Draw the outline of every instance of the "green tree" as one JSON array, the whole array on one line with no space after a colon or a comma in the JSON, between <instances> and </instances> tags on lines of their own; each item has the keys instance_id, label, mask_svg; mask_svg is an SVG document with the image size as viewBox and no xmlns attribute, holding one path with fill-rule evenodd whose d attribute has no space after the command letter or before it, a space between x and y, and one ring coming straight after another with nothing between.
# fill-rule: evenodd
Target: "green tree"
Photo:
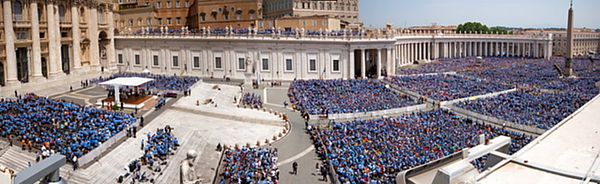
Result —
<instances>
[{"instance_id":1,"label":"green tree","mask_svg":"<svg viewBox=\"0 0 600 184\"><path fill-rule=\"evenodd\" d=\"M482 24L478 22L467 22L463 24L460 24L457 28L457 33L485 33L489 32L489 28L485 25Z\"/></svg>"},{"instance_id":2,"label":"green tree","mask_svg":"<svg viewBox=\"0 0 600 184\"><path fill-rule=\"evenodd\" d=\"M504 27L493 27L489 28L485 25L479 22L467 22L463 24L460 24L457 28L457 33L466 33L493 34L512 34L512 33L508 28Z\"/></svg>"}]
</instances>

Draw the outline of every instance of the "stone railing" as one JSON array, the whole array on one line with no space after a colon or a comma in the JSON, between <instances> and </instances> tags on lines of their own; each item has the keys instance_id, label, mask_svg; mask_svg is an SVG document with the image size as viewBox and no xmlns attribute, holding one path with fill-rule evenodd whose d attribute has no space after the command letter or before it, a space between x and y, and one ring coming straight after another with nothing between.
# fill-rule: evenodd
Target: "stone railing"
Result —
<instances>
[{"instance_id":1,"label":"stone railing","mask_svg":"<svg viewBox=\"0 0 600 184\"><path fill-rule=\"evenodd\" d=\"M340 41L363 41L367 40L392 41L396 39L415 38L435 38L458 39L525 39L552 40L551 34L464 34L460 34L452 33L448 34L436 33L405 33L383 34L367 34L363 32L334 31L326 32L290 32L276 31L262 32L240 31L236 32L232 31L198 32L194 32L179 30L175 31L171 31L153 32L119 33L114 37L123 39L142 38L147 38L158 39L171 38L214 39L245 39L268 40L317 40Z\"/></svg>"}]
</instances>

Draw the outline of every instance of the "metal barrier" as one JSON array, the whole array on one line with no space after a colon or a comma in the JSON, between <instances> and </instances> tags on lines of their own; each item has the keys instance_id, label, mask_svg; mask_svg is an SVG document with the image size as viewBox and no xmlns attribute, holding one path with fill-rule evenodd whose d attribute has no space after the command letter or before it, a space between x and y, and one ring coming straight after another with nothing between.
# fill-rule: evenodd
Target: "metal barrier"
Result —
<instances>
[{"instance_id":1,"label":"metal barrier","mask_svg":"<svg viewBox=\"0 0 600 184\"><path fill-rule=\"evenodd\" d=\"M547 131L546 130L535 127L519 124L507 121L492 117L484 115L456 107L452 105L446 105L445 108L457 114L465 116L473 119L482 120L482 121L494 124L498 126L508 127L513 129L540 135Z\"/></svg>"},{"instance_id":2,"label":"metal barrier","mask_svg":"<svg viewBox=\"0 0 600 184\"><path fill-rule=\"evenodd\" d=\"M376 117L380 117L388 115L397 114L415 111L422 110L426 108L426 104L420 104L418 105L398 108L392 109L364 112L351 113L339 114L331 114L325 115L321 114L317 115L309 115L309 119L314 120L324 119L333 120L357 119L359 119Z\"/></svg>"},{"instance_id":3,"label":"metal barrier","mask_svg":"<svg viewBox=\"0 0 600 184\"><path fill-rule=\"evenodd\" d=\"M83 166L88 164L97 159L106 151L117 143L123 138L126 136L126 129L123 129L123 130L116 134L112 137L95 148L91 151L84 155L80 158L78 158L78 163L76 163L80 166ZM138 126L140 121L138 118L135 123L131 124L131 126ZM67 158L70 159L72 158Z\"/></svg>"}]
</instances>

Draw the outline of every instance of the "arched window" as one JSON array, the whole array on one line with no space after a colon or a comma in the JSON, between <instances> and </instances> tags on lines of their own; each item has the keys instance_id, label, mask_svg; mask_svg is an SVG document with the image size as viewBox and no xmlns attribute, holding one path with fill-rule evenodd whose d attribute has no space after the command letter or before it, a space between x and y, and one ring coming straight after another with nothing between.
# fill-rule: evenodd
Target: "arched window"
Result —
<instances>
[{"instance_id":1,"label":"arched window","mask_svg":"<svg viewBox=\"0 0 600 184\"><path fill-rule=\"evenodd\" d=\"M13 11L14 19L17 21L21 21L23 17L22 16L22 3L19 1L13 1Z\"/></svg>"},{"instance_id":2,"label":"arched window","mask_svg":"<svg viewBox=\"0 0 600 184\"><path fill-rule=\"evenodd\" d=\"M255 15L255 10L251 9L250 11L249 9L249 16L250 20L254 20L256 18Z\"/></svg>"},{"instance_id":3,"label":"arched window","mask_svg":"<svg viewBox=\"0 0 600 184\"><path fill-rule=\"evenodd\" d=\"M65 11L65 7L62 5L60 5L59 8L59 18L60 22L65 22L65 16L66 12Z\"/></svg>"},{"instance_id":4,"label":"arched window","mask_svg":"<svg viewBox=\"0 0 600 184\"><path fill-rule=\"evenodd\" d=\"M85 8L83 7L82 6L79 10L79 15L80 19L79 17L80 22L85 22L86 19L84 18L86 17L85 14Z\"/></svg>"}]
</instances>

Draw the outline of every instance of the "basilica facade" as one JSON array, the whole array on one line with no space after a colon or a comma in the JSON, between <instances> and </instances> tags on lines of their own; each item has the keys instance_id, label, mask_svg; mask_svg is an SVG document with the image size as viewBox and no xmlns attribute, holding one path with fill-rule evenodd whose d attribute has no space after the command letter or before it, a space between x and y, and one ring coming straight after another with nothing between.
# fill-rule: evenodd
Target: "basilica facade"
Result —
<instances>
[{"instance_id":1,"label":"basilica facade","mask_svg":"<svg viewBox=\"0 0 600 184\"><path fill-rule=\"evenodd\" d=\"M84 73L108 71L112 68L116 67L114 51L114 36L113 5L112 0L3 0L0 16L0 65L0 85L4 87L15 87L36 85L34 83L59 81L72 75L78 75Z\"/></svg>"}]
</instances>

